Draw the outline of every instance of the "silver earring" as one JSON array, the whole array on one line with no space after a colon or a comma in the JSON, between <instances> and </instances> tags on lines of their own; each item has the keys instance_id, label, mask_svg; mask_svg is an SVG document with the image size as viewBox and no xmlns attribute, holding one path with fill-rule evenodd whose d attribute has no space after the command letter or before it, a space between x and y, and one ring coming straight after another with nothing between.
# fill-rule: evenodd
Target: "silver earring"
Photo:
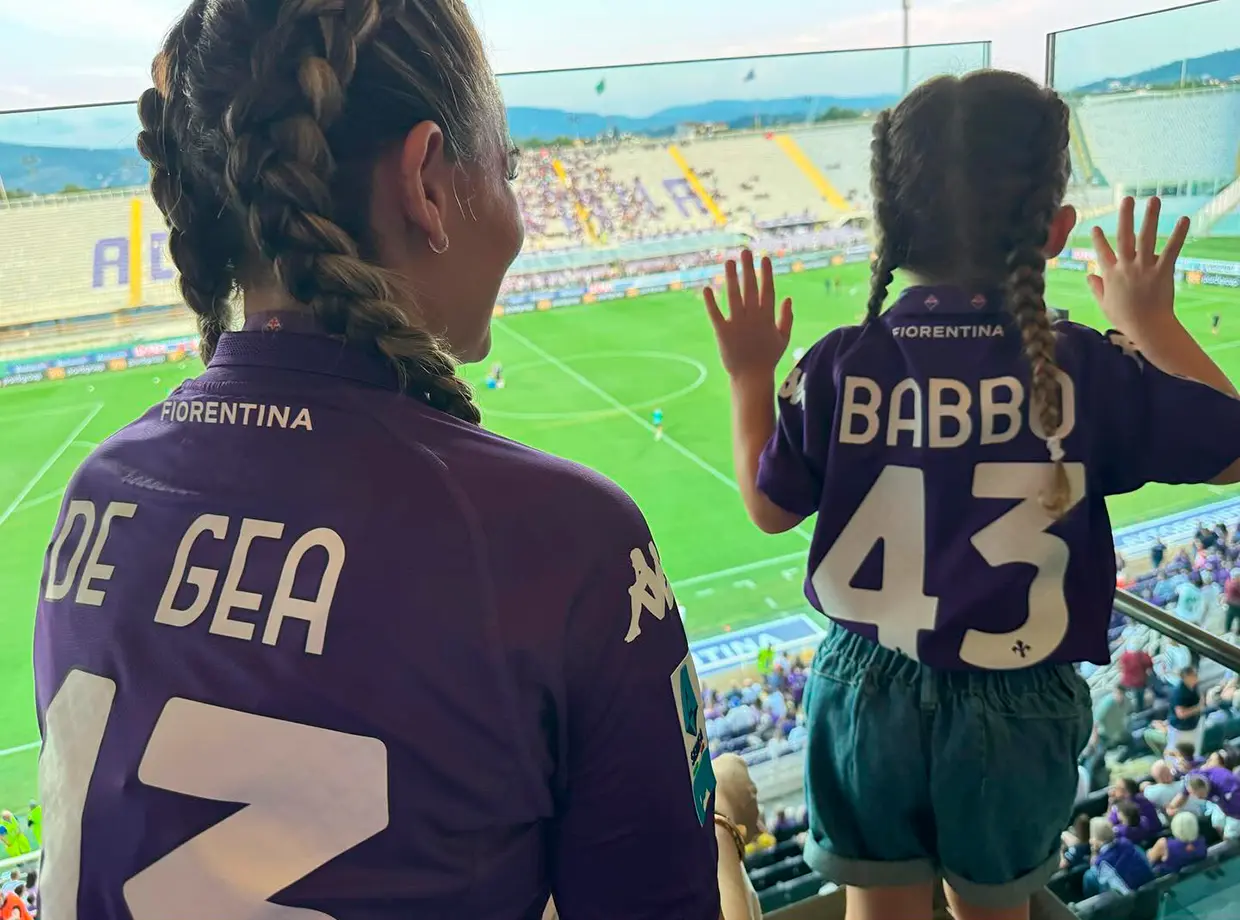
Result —
<instances>
[{"instance_id":1,"label":"silver earring","mask_svg":"<svg viewBox=\"0 0 1240 920\"><path fill-rule=\"evenodd\" d=\"M449 248L450 241L446 234L444 234L441 247L437 247L434 241L428 237L428 245L432 252L437 255L441 255L447 252Z\"/></svg>"}]
</instances>

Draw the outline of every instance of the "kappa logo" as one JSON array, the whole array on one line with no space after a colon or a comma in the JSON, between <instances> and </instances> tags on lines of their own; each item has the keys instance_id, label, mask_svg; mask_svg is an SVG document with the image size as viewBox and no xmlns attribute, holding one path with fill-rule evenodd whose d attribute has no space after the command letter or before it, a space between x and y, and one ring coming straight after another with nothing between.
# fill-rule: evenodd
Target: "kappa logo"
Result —
<instances>
[{"instance_id":1,"label":"kappa logo","mask_svg":"<svg viewBox=\"0 0 1240 920\"><path fill-rule=\"evenodd\" d=\"M779 397L785 399L794 405L804 406L806 375L800 367L794 367L789 375L781 386L778 393Z\"/></svg>"},{"instance_id":2,"label":"kappa logo","mask_svg":"<svg viewBox=\"0 0 1240 920\"><path fill-rule=\"evenodd\" d=\"M641 616L644 610L661 621L674 605L675 601L655 546L652 541L648 546L653 565L648 562L646 555L641 548L634 548L629 554L634 571L635 579L629 590L631 601L631 616L629 629L624 641L631 644L641 633Z\"/></svg>"}]
</instances>

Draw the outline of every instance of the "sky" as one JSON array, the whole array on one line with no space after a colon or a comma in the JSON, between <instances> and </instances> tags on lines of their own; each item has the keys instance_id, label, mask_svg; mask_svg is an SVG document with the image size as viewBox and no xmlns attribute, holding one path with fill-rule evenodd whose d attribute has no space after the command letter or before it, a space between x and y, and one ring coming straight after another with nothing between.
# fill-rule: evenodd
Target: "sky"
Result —
<instances>
[{"instance_id":1,"label":"sky","mask_svg":"<svg viewBox=\"0 0 1240 920\"><path fill-rule=\"evenodd\" d=\"M812 93L869 95L899 91L901 54L833 55L828 58L718 64L688 68L602 73L603 65L894 46L901 44L901 0L779 0L757 8L747 0L626 0L618 5L612 0L467 0L490 48L493 66L501 73L552 68L586 68L586 74L507 78L502 83L508 104L584 108L604 114L648 114L661 108L705 98L775 98ZM0 110L132 100L149 84L149 60L186 0L0 0ZM991 64L1043 78L1047 32L1168 7L1168 0L913 0L910 40L915 44L991 41ZM1218 0L1176 12L1171 19L1139 20L1089 33L1071 33L1061 40L1060 81L1074 85L1240 44L1240 0ZM915 52L913 80L935 72L966 69L980 63L977 45ZM0 123L0 141L18 125L10 118L7 132ZM593 90L605 78L608 92L599 97ZM753 82L742 79L751 68L757 73Z\"/></svg>"}]
</instances>

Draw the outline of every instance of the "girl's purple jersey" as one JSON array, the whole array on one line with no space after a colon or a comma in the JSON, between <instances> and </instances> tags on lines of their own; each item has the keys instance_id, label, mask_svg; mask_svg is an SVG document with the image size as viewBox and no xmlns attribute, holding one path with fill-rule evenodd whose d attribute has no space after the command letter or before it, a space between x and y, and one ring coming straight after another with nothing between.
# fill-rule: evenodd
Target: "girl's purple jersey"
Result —
<instances>
[{"instance_id":1,"label":"girl's purple jersey","mask_svg":"<svg viewBox=\"0 0 1240 920\"><path fill-rule=\"evenodd\" d=\"M376 353L344 346L279 313L224 337L209 369L101 446L72 478L48 553L34 638L37 705L44 738L40 774L46 813L41 915L58 920L489 918L538 918L552 893L564 918L717 918L711 769L696 675L675 602L642 515L621 490L591 472L458 422L396 392L391 367Z\"/></svg>"},{"instance_id":2,"label":"girl's purple jersey","mask_svg":"<svg viewBox=\"0 0 1240 920\"><path fill-rule=\"evenodd\" d=\"M1163 373L1145 361L1119 332L1105 335L1071 322L1057 323L1056 356L1064 400L1060 432L1043 432L1030 403L1030 375L1018 328L997 297L966 294L957 288L909 288L878 321L834 331L810 349L780 389L778 429L762 456L758 485L777 504L796 515L817 515L805 591L815 607L849 629L940 669L1017 669L1045 662L1110 661L1106 635L1115 585L1113 541L1104 497L1133 491L1148 482L1195 483L1213 479L1240 457L1240 402L1204 385ZM1066 512L1056 521L1044 509L1040 497L1053 481L1047 435L1059 436L1072 495Z\"/></svg>"}]
</instances>

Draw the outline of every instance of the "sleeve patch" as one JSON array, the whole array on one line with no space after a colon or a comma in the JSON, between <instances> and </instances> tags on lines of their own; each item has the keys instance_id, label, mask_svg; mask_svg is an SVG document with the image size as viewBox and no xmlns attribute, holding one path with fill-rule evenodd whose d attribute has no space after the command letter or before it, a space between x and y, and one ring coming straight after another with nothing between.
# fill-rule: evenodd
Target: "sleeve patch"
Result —
<instances>
[{"instance_id":1,"label":"sleeve patch","mask_svg":"<svg viewBox=\"0 0 1240 920\"><path fill-rule=\"evenodd\" d=\"M700 687L692 654L690 651L673 671L670 682L676 709L676 717L682 736L695 809L700 824L705 824L711 799L715 789L716 782L705 732L705 719L700 693Z\"/></svg>"}]
</instances>

